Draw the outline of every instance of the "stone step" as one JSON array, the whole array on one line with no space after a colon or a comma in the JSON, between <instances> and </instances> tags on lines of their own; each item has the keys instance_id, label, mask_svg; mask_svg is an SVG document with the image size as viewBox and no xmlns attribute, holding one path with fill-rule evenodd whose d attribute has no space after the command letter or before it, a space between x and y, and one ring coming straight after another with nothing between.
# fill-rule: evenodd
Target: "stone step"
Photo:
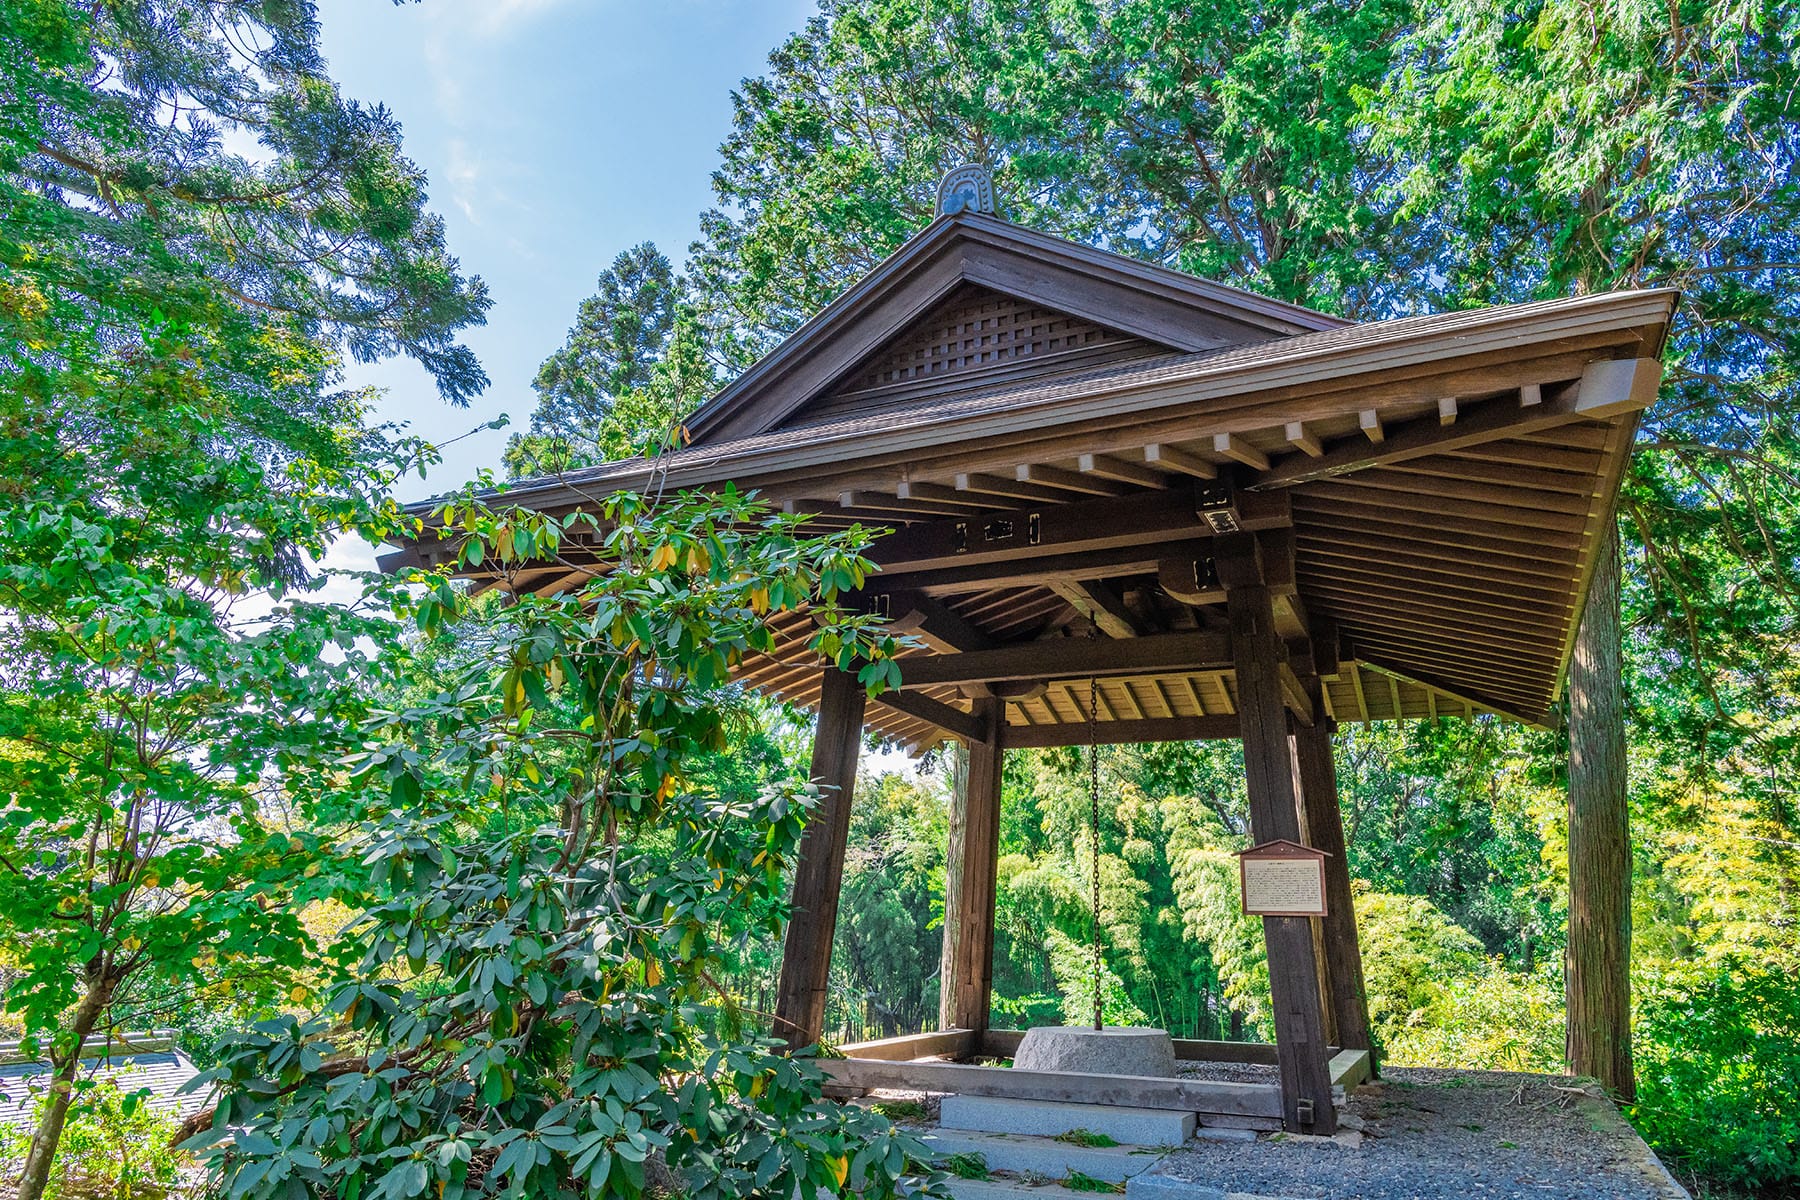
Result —
<instances>
[{"instance_id":1,"label":"stone step","mask_svg":"<svg viewBox=\"0 0 1800 1200\"><path fill-rule=\"evenodd\" d=\"M1019 1173L1030 1172L1054 1181L1064 1179L1072 1170L1106 1182L1120 1183L1151 1168L1162 1159L1168 1149L1136 1146L1086 1147L1060 1142L1049 1137L939 1129L923 1135L922 1140L929 1151L945 1157L961 1154L979 1154L989 1170Z\"/></svg>"},{"instance_id":2,"label":"stone step","mask_svg":"<svg viewBox=\"0 0 1800 1200\"><path fill-rule=\"evenodd\" d=\"M948 1193L956 1200L1052 1200L1102 1200L1092 1192L1078 1192L1057 1184L1034 1184L1017 1177L1006 1177L980 1180L951 1179L947 1186Z\"/></svg>"},{"instance_id":3,"label":"stone step","mask_svg":"<svg viewBox=\"0 0 1800 1200\"><path fill-rule=\"evenodd\" d=\"M1178 1146L1192 1136L1196 1127L1195 1114L1167 1110L962 1095L945 1096L941 1104L940 1125L946 1129L1050 1137L1080 1129L1105 1136L1120 1144L1139 1147Z\"/></svg>"}]
</instances>

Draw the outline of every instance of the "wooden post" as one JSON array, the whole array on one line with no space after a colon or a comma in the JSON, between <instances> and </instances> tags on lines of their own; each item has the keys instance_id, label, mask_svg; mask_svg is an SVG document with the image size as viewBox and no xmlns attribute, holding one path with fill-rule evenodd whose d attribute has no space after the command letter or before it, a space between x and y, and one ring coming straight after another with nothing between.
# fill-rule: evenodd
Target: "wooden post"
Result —
<instances>
[{"instance_id":1,"label":"wooden post","mask_svg":"<svg viewBox=\"0 0 1800 1200\"><path fill-rule=\"evenodd\" d=\"M966 835L968 804L969 748L966 742L954 738L947 751L950 776L950 791L946 850L944 908L939 976L938 1030L956 1029L956 980L961 944L963 896L963 875L966 858Z\"/></svg>"},{"instance_id":2,"label":"wooden post","mask_svg":"<svg viewBox=\"0 0 1800 1200\"><path fill-rule=\"evenodd\" d=\"M963 781L961 843L953 827L945 884L956 892L946 896L940 1023L947 1027L986 1031L990 1019L1001 783L1003 756L1004 705L999 699L985 698L975 701L973 712L985 725L986 737L969 743Z\"/></svg>"},{"instance_id":3,"label":"wooden post","mask_svg":"<svg viewBox=\"0 0 1800 1200\"><path fill-rule=\"evenodd\" d=\"M1308 917L1308 923L1314 947L1314 958L1317 965L1318 989L1324 1041L1330 1046L1340 1046L1333 990L1334 986L1325 945L1324 920L1318 917ZM1300 773L1300 759L1296 750L1292 730L1300 726L1290 713L1290 764L1293 775L1293 789L1296 799L1301 842L1308 847L1318 847L1312 834L1307 807L1305 783ZM1328 859L1324 870L1328 895L1330 863ZM1318 712L1316 699L1308 698Z\"/></svg>"},{"instance_id":4,"label":"wooden post","mask_svg":"<svg viewBox=\"0 0 1800 1200\"><path fill-rule=\"evenodd\" d=\"M1331 737L1333 722L1324 716L1321 685L1316 676L1302 676L1302 685L1312 698L1318 719L1312 727L1296 726L1291 737L1308 844L1332 856L1326 860L1326 892L1328 915L1320 921L1325 964L1338 1045L1346 1049L1373 1050L1367 1007L1366 991L1337 786Z\"/></svg>"},{"instance_id":5,"label":"wooden post","mask_svg":"<svg viewBox=\"0 0 1800 1200\"><path fill-rule=\"evenodd\" d=\"M823 794L801 840L776 1001L774 1032L796 1049L816 1042L821 1037L855 777L867 694L853 675L829 667L824 671L810 776Z\"/></svg>"},{"instance_id":6,"label":"wooden post","mask_svg":"<svg viewBox=\"0 0 1800 1200\"><path fill-rule=\"evenodd\" d=\"M1301 833L1280 671L1286 651L1275 629L1272 596L1263 582L1255 544L1247 534L1219 538L1219 574L1227 589L1227 606L1236 676L1252 834L1256 843L1281 838L1300 841ZM1306 918L1265 917L1263 921L1282 1086L1284 1127L1291 1132L1328 1135L1336 1130L1320 1001L1318 974L1310 923Z\"/></svg>"}]
</instances>

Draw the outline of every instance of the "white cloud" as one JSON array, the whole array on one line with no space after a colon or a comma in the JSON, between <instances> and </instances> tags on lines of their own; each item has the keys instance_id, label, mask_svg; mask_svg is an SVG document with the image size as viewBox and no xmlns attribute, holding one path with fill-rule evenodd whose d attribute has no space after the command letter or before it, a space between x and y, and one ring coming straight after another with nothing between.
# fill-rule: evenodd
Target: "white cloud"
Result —
<instances>
[{"instance_id":1,"label":"white cloud","mask_svg":"<svg viewBox=\"0 0 1800 1200\"><path fill-rule=\"evenodd\" d=\"M542 12L558 6L566 0L478 0L469 7L474 8L475 28L485 34L497 34L511 26L527 21Z\"/></svg>"},{"instance_id":2,"label":"white cloud","mask_svg":"<svg viewBox=\"0 0 1800 1200\"><path fill-rule=\"evenodd\" d=\"M471 224L478 225L482 224L474 209L475 190L482 176L481 166L470 156L469 147L463 138L451 138L448 146L449 162L443 174L451 190L451 200Z\"/></svg>"}]
</instances>

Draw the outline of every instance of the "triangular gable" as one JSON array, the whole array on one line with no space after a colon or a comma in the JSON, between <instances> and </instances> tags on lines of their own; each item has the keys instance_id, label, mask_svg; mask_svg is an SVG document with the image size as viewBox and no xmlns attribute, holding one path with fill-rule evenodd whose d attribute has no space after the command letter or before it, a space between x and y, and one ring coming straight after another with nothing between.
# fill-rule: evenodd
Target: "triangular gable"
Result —
<instances>
[{"instance_id":1,"label":"triangular gable","mask_svg":"<svg viewBox=\"0 0 1800 1200\"><path fill-rule=\"evenodd\" d=\"M979 285L965 283L846 373L836 383L783 418L777 428L791 428L902 405L928 396L1019 381L1053 379L1103 365L1170 352L1170 347Z\"/></svg>"},{"instance_id":2,"label":"triangular gable","mask_svg":"<svg viewBox=\"0 0 1800 1200\"><path fill-rule=\"evenodd\" d=\"M871 369L908 334L930 326L930 316L970 286L1061 318L1080 321L1155 350L1189 352L1224 348L1343 326L1338 318L1034 231L985 215L963 213L939 218L703 406L687 423L695 442L717 442L764 433L782 426L823 396L856 388L859 368Z\"/></svg>"}]
</instances>

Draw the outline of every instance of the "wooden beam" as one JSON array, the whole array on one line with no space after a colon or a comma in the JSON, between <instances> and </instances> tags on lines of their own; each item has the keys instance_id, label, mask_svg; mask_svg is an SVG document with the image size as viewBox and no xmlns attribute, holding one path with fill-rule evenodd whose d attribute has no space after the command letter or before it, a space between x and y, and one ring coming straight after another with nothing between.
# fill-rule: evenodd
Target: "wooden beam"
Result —
<instances>
[{"instance_id":1,"label":"wooden beam","mask_svg":"<svg viewBox=\"0 0 1800 1200\"><path fill-rule=\"evenodd\" d=\"M938 1056L954 1059L974 1056L981 1043L981 1034L976 1030L952 1028L842 1045L836 1048L847 1057L868 1060L903 1062Z\"/></svg>"},{"instance_id":2,"label":"wooden beam","mask_svg":"<svg viewBox=\"0 0 1800 1200\"><path fill-rule=\"evenodd\" d=\"M1380 445L1385 441L1386 433L1378 409L1365 409L1358 412L1358 425L1371 444Z\"/></svg>"},{"instance_id":3,"label":"wooden beam","mask_svg":"<svg viewBox=\"0 0 1800 1200\"><path fill-rule=\"evenodd\" d=\"M1471 413L1460 413L1455 424L1448 427L1429 420L1411 422L1388 436L1378 448L1352 441L1336 446L1315 460L1292 455L1246 485L1253 490L1292 485L1431 454L1444 453L1504 437L1516 437L1584 418L1600 419L1644 407L1654 400L1661 373L1660 361L1652 359L1598 361L1588 364L1579 382L1561 386L1542 396L1541 402L1522 408L1499 400L1485 403Z\"/></svg>"},{"instance_id":4,"label":"wooden beam","mask_svg":"<svg viewBox=\"0 0 1800 1200\"><path fill-rule=\"evenodd\" d=\"M1237 718L1226 716L1192 716L1095 722L1094 733L1103 745L1125 745L1185 741L1233 740L1239 736L1240 728ZM1088 745L1089 726L1083 721L1053 725L1008 725L1005 744L1010 748L1046 748Z\"/></svg>"},{"instance_id":5,"label":"wooden beam","mask_svg":"<svg viewBox=\"0 0 1800 1200\"><path fill-rule=\"evenodd\" d=\"M1049 587L1107 635L1116 639L1137 637L1142 633L1137 616L1128 609L1116 590L1102 580L1070 580L1053 581Z\"/></svg>"},{"instance_id":6,"label":"wooden beam","mask_svg":"<svg viewBox=\"0 0 1800 1200\"><path fill-rule=\"evenodd\" d=\"M1209 1062L1277 1065L1276 1046L1266 1043L1173 1038L1176 1060L1186 1062ZM1010 1029L989 1029L982 1034L978 1049L983 1056L999 1058L1014 1058L1026 1031Z\"/></svg>"},{"instance_id":7,"label":"wooden beam","mask_svg":"<svg viewBox=\"0 0 1800 1200\"><path fill-rule=\"evenodd\" d=\"M891 1062L857 1059L820 1059L816 1065L835 1082L865 1089L882 1088L1171 1110L1238 1117L1280 1118L1280 1091L1275 1085L1080 1073L1033 1071L952 1063Z\"/></svg>"},{"instance_id":8,"label":"wooden beam","mask_svg":"<svg viewBox=\"0 0 1800 1200\"><path fill-rule=\"evenodd\" d=\"M1204 537L1209 532L1197 513L1193 484L1164 490L1133 495L998 510L964 518L923 522L881 537L871 545L867 556L886 572L920 571L992 561L1143 544L1163 539Z\"/></svg>"},{"instance_id":9,"label":"wooden beam","mask_svg":"<svg viewBox=\"0 0 1800 1200\"><path fill-rule=\"evenodd\" d=\"M1067 498L1065 492L1038 484L1024 483L994 475L975 473L959 473L954 476L955 490L960 493L968 493L979 496L993 496L1011 499L1038 502L1061 502Z\"/></svg>"},{"instance_id":10,"label":"wooden beam","mask_svg":"<svg viewBox=\"0 0 1800 1200\"><path fill-rule=\"evenodd\" d=\"M1440 426L1448 426L1454 424L1458 416L1458 402L1456 397L1439 397L1438 404L1438 417Z\"/></svg>"},{"instance_id":11,"label":"wooden beam","mask_svg":"<svg viewBox=\"0 0 1800 1200\"><path fill-rule=\"evenodd\" d=\"M908 634L940 653L958 653L991 648L992 640L947 606L927 595L917 592L880 594L887 601L887 610L892 616L888 629L895 633Z\"/></svg>"},{"instance_id":12,"label":"wooden beam","mask_svg":"<svg viewBox=\"0 0 1800 1200\"><path fill-rule=\"evenodd\" d=\"M1217 575L1211 554L1201 553L1167 557L1160 560L1157 568L1159 586L1165 594L1182 603L1193 606L1221 603L1225 598L1225 590Z\"/></svg>"},{"instance_id":13,"label":"wooden beam","mask_svg":"<svg viewBox=\"0 0 1800 1200\"><path fill-rule=\"evenodd\" d=\"M1161 488L1168 482L1166 475L1149 467L1107 455L1081 454L1078 458L1078 469L1082 474L1142 487Z\"/></svg>"},{"instance_id":14,"label":"wooden beam","mask_svg":"<svg viewBox=\"0 0 1800 1200\"><path fill-rule=\"evenodd\" d=\"M977 713L968 712L916 692L889 690L873 697L877 704L928 722L939 729L966 742L979 741L990 733L988 726Z\"/></svg>"},{"instance_id":15,"label":"wooden beam","mask_svg":"<svg viewBox=\"0 0 1800 1200\"><path fill-rule=\"evenodd\" d=\"M1286 656L1275 628L1272 596L1265 586L1231 587L1227 599L1231 645L1236 671L1252 838L1256 843L1282 838L1302 840L1280 672ZM1327 1051L1311 925L1305 918L1263 917L1282 1089L1284 1126L1291 1132L1328 1135L1336 1130L1336 1120L1327 1068ZM1250 539L1238 536L1220 540L1221 557L1246 558Z\"/></svg>"},{"instance_id":16,"label":"wooden beam","mask_svg":"<svg viewBox=\"0 0 1800 1200\"><path fill-rule=\"evenodd\" d=\"M1128 486L1114 481L1042 464L1020 464L1015 469L1015 479L1020 482L1033 482L1070 491L1099 496L1115 496L1124 495L1130 490Z\"/></svg>"},{"instance_id":17,"label":"wooden beam","mask_svg":"<svg viewBox=\"0 0 1800 1200\"><path fill-rule=\"evenodd\" d=\"M1172 471L1207 480L1216 479L1218 475L1218 468L1216 464L1173 446L1151 443L1142 448L1145 462Z\"/></svg>"},{"instance_id":18,"label":"wooden beam","mask_svg":"<svg viewBox=\"0 0 1800 1200\"><path fill-rule=\"evenodd\" d=\"M983 1032L990 1024L1000 816L1000 800L1005 716L1001 700L977 700L976 710L988 731L986 738L970 741L962 780L963 820L960 840L952 830L946 870L947 886L954 883L958 895L946 897L946 938L950 939L944 961L948 968L939 985L948 991L951 1021L956 1027Z\"/></svg>"},{"instance_id":19,"label":"wooden beam","mask_svg":"<svg viewBox=\"0 0 1800 1200\"><path fill-rule=\"evenodd\" d=\"M967 515L978 510L965 503L950 503L921 499L911 499L901 496L865 490L842 490L838 496L839 509L872 512L894 512L916 519L927 517L949 515Z\"/></svg>"},{"instance_id":20,"label":"wooden beam","mask_svg":"<svg viewBox=\"0 0 1800 1200\"><path fill-rule=\"evenodd\" d=\"M1111 678L1150 673L1176 673L1228 669L1231 665L1231 646L1225 635L1212 633L1171 633L1124 640L1058 638L951 655L910 655L897 660L904 688L1031 680L1083 679L1093 676Z\"/></svg>"},{"instance_id":21,"label":"wooden beam","mask_svg":"<svg viewBox=\"0 0 1800 1200\"><path fill-rule=\"evenodd\" d=\"M1322 443L1318 437L1308 431L1304 422L1293 421L1286 423L1284 432L1287 441L1302 452L1313 457L1319 457L1323 452Z\"/></svg>"},{"instance_id":22,"label":"wooden beam","mask_svg":"<svg viewBox=\"0 0 1800 1200\"><path fill-rule=\"evenodd\" d=\"M1177 542L1173 545L1138 544L1037 556L1022 554L1003 559L936 566L928 569L887 572L868 579L864 593L877 594L893 590L945 596L1002 589L1044 588L1061 579L1098 579L1155 572L1163 555L1189 553L1203 556L1205 543Z\"/></svg>"},{"instance_id":23,"label":"wooden beam","mask_svg":"<svg viewBox=\"0 0 1800 1200\"><path fill-rule=\"evenodd\" d=\"M777 991L774 1031L795 1049L818 1042L822 1033L831 954L840 894L857 760L861 742L866 692L852 674L827 667L820 680L821 697L810 772L811 782L820 790L821 800L809 819L799 849L792 900Z\"/></svg>"},{"instance_id":24,"label":"wooden beam","mask_svg":"<svg viewBox=\"0 0 1800 1200\"><path fill-rule=\"evenodd\" d=\"M973 513L1006 506L1001 500L958 491L945 485L927 482L900 481L896 486L896 495L899 500L922 506L933 505L948 513Z\"/></svg>"},{"instance_id":25,"label":"wooden beam","mask_svg":"<svg viewBox=\"0 0 1800 1200\"><path fill-rule=\"evenodd\" d=\"M1219 433L1214 436L1214 448L1216 452L1260 471L1265 471L1269 469L1268 457L1235 433Z\"/></svg>"}]
</instances>

